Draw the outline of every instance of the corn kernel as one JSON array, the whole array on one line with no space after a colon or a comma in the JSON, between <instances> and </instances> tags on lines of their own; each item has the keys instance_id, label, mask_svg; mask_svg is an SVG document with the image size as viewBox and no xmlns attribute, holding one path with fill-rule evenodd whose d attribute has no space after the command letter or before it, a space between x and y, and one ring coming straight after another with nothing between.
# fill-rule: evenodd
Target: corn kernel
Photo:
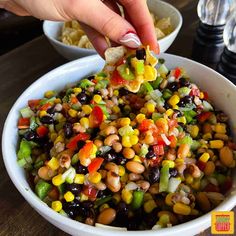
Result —
<instances>
[{"instance_id":1,"label":"corn kernel","mask_svg":"<svg viewBox=\"0 0 236 236\"><path fill-rule=\"evenodd\" d=\"M117 204L121 201L121 197L119 193L114 193L112 197L113 202L116 204Z\"/></svg>"},{"instance_id":2,"label":"corn kernel","mask_svg":"<svg viewBox=\"0 0 236 236\"><path fill-rule=\"evenodd\" d=\"M99 208L100 213L101 212L105 209L111 207L106 203L102 204Z\"/></svg>"},{"instance_id":3,"label":"corn kernel","mask_svg":"<svg viewBox=\"0 0 236 236\"><path fill-rule=\"evenodd\" d=\"M225 134L226 132L226 125L225 124L217 123L215 126L215 131L216 133Z\"/></svg>"},{"instance_id":4,"label":"corn kernel","mask_svg":"<svg viewBox=\"0 0 236 236\"><path fill-rule=\"evenodd\" d=\"M50 169L55 170L57 170L59 167L60 166L59 163L58 159L54 157L52 157L50 161L48 161L47 165L48 165Z\"/></svg>"},{"instance_id":5,"label":"corn kernel","mask_svg":"<svg viewBox=\"0 0 236 236\"><path fill-rule=\"evenodd\" d=\"M133 196L131 191L124 188L121 193L121 197L122 199L126 204L130 204L132 202Z\"/></svg>"},{"instance_id":6,"label":"corn kernel","mask_svg":"<svg viewBox=\"0 0 236 236\"><path fill-rule=\"evenodd\" d=\"M140 109L140 112L143 114L147 114L147 109L148 108L144 107Z\"/></svg>"},{"instance_id":7,"label":"corn kernel","mask_svg":"<svg viewBox=\"0 0 236 236\"><path fill-rule=\"evenodd\" d=\"M199 211L196 209L191 209L191 215L199 215Z\"/></svg>"},{"instance_id":8,"label":"corn kernel","mask_svg":"<svg viewBox=\"0 0 236 236\"><path fill-rule=\"evenodd\" d=\"M175 195L173 193L169 193L166 195L165 202L168 206L173 206L174 204L172 200L172 197Z\"/></svg>"},{"instance_id":9,"label":"corn kernel","mask_svg":"<svg viewBox=\"0 0 236 236\"><path fill-rule=\"evenodd\" d=\"M133 159L132 160L132 161L136 161L137 162L142 163L141 158L137 155L135 155Z\"/></svg>"},{"instance_id":10,"label":"corn kernel","mask_svg":"<svg viewBox=\"0 0 236 236\"><path fill-rule=\"evenodd\" d=\"M210 156L209 153L205 153L207 152L203 153L200 157L199 160L205 163L209 160Z\"/></svg>"},{"instance_id":11,"label":"corn kernel","mask_svg":"<svg viewBox=\"0 0 236 236\"><path fill-rule=\"evenodd\" d=\"M119 114L120 110L119 106L114 106L113 108L112 106L112 111L117 114L118 112Z\"/></svg>"},{"instance_id":12,"label":"corn kernel","mask_svg":"<svg viewBox=\"0 0 236 236\"><path fill-rule=\"evenodd\" d=\"M119 104L123 104L124 102L125 101L121 98L119 98L118 101Z\"/></svg>"},{"instance_id":13,"label":"corn kernel","mask_svg":"<svg viewBox=\"0 0 236 236\"><path fill-rule=\"evenodd\" d=\"M80 195L80 200L81 202L86 201L88 200L88 196L82 193Z\"/></svg>"},{"instance_id":14,"label":"corn kernel","mask_svg":"<svg viewBox=\"0 0 236 236\"><path fill-rule=\"evenodd\" d=\"M57 137L57 133L53 132L50 134L50 140L54 142L55 141Z\"/></svg>"},{"instance_id":15,"label":"corn kernel","mask_svg":"<svg viewBox=\"0 0 236 236\"><path fill-rule=\"evenodd\" d=\"M74 179L74 183L79 184L83 184L85 179L85 175L83 174L76 174Z\"/></svg>"},{"instance_id":16,"label":"corn kernel","mask_svg":"<svg viewBox=\"0 0 236 236\"><path fill-rule=\"evenodd\" d=\"M83 105L82 107L82 111L87 115L89 115L92 111L92 110L91 106L87 105Z\"/></svg>"},{"instance_id":17,"label":"corn kernel","mask_svg":"<svg viewBox=\"0 0 236 236\"><path fill-rule=\"evenodd\" d=\"M61 201L53 201L51 205L51 207L54 211L58 212L62 210L62 205Z\"/></svg>"},{"instance_id":18,"label":"corn kernel","mask_svg":"<svg viewBox=\"0 0 236 236\"><path fill-rule=\"evenodd\" d=\"M184 163L184 159L180 158L179 158L175 160L175 164L183 164Z\"/></svg>"},{"instance_id":19,"label":"corn kernel","mask_svg":"<svg viewBox=\"0 0 236 236\"><path fill-rule=\"evenodd\" d=\"M102 177L100 173L98 172L93 172L89 174L88 179L90 182L95 184L100 182Z\"/></svg>"},{"instance_id":20,"label":"corn kernel","mask_svg":"<svg viewBox=\"0 0 236 236\"><path fill-rule=\"evenodd\" d=\"M118 166L119 170L118 172L119 176L123 176L125 173L125 168L121 165Z\"/></svg>"},{"instance_id":21,"label":"corn kernel","mask_svg":"<svg viewBox=\"0 0 236 236\"><path fill-rule=\"evenodd\" d=\"M70 202L74 200L75 197L73 193L69 191L67 191L64 195L64 200L65 198L66 202Z\"/></svg>"},{"instance_id":22,"label":"corn kernel","mask_svg":"<svg viewBox=\"0 0 236 236\"><path fill-rule=\"evenodd\" d=\"M80 120L80 124L86 129L90 128L89 127L89 119L86 117L82 117Z\"/></svg>"},{"instance_id":23,"label":"corn kernel","mask_svg":"<svg viewBox=\"0 0 236 236\"><path fill-rule=\"evenodd\" d=\"M145 105L145 106L147 110L148 113L153 113L155 110L155 105L152 103L148 103L146 104Z\"/></svg>"},{"instance_id":24,"label":"corn kernel","mask_svg":"<svg viewBox=\"0 0 236 236\"><path fill-rule=\"evenodd\" d=\"M202 92L200 92L199 98L202 99L204 98L204 93Z\"/></svg>"},{"instance_id":25,"label":"corn kernel","mask_svg":"<svg viewBox=\"0 0 236 236\"><path fill-rule=\"evenodd\" d=\"M46 91L44 95L44 97L49 99L50 98L54 96L55 95L55 91L49 90L51 91Z\"/></svg>"},{"instance_id":26,"label":"corn kernel","mask_svg":"<svg viewBox=\"0 0 236 236\"><path fill-rule=\"evenodd\" d=\"M74 93L78 93L77 94L82 92L82 89L80 88L74 88L73 91Z\"/></svg>"},{"instance_id":27,"label":"corn kernel","mask_svg":"<svg viewBox=\"0 0 236 236\"><path fill-rule=\"evenodd\" d=\"M94 102L99 103L102 101L102 97L100 95L96 94L95 94L93 98Z\"/></svg>"},{"instance_id":28,"label":"corn kernel","mask_svg":"<svg viewBox=\"0 0 236 236\"><path fill-rule=\"evenodd\" d=\"M130 125L131 121L130 118L126 117L125 118L121 118L119 122L120 126L123 126L121 127L125 126Z\"/></svg>"},{"instance_id":29,"label":"corn kernel","mask_svg":"<svg viewBox=\"0 0 236 236\"><path fill-rule=\"evenodd\" d=\"M206 140L211 140L212 138L212 134L210 133L206 133L203 135L203 139Z\"/></svg>"},{"instance_id":30,"label":"corn kernel","mask_svg":"<svg viewBox=\"0 0 236 236\"><path fill-rule=\"evenodd\" d=\"M62 102L60 98L56 98L54 101L55 104L63 103Z\"/></svg>"},{"instance_id":31,"label":"corn kernel","mask_svg":"<svg viewBox=\"0 0 236 236\"><path fill-rule=\"evenodd\" d=\"M64 139L62 135L58 135L54 142L54 145L57 143L61 142L62 144L64 141Z\"/></svg>"},{"instance_id":32,"label":"corn kernel","mask_svg":"<svg viewBox=\"0 0 236 236\"><path fill-rule=\"evenodd\" d=\"M39 117L42 118L42 117L47 115L47 112L44 110L43 110L39 112Z\"/></svg>"},{"instance_id":33,"label":"corn kernel","mask_svg":"<svg viewBox=\"0 0 236 236\"><path fill-rule=\"evenodd\" d=\"M156 202L153 200L149 200L145 202L143 206L144 207L144 211L147 213L153 212L151 211L157 207L157 206Z\"/></svg>"},{"instance_id":34,"label":"corn kernel","mask_svg":"<svg viewBox=\"0 0 236 236\"><path fill-rule=\"evenodd\" d=\"M180 100L180 97L179 96L175 94L175 95L172 96L168 101L168 102L172 107L178 104Z\"/></svg>"},{"instance_id":35,"label":"corn kernel","mask_svg":"<svg viewBox=\"0 0 236 236\"><path fill-rule=\"evenodd\" d=\"M175 106L172 106L173 109L178 110L179 110L179 106L177 105L173 105Z\"/></svg>"},{"instance_id":36,"label":"corn kernel","mask_svg":"<svg viewBox=\"0 0 236 236\"><path fill-rule=\"evenodd\" d=\"M182 203L178 203L180 202L174 204L176 205L173 206L173 210L176 214L185 215L189 215L191 212L191 208L188 206Z\"/></svg>"},{"instance_id":37,"label":"corn kernel","mask_svg":"<svg viewBox=\"0 0 236 236\"><path fill-rule=\"evenodd\" d=\"M192 138L196 138L198 135L199 131L199 127L197 125L193 125L191 126L190 127L190 134Z\"/></svg>"},{"instance_id":38,"label":"corn kernel","mask_svg":"<svg viewBox=\"0 0 236 236\"><path fill-rule=\"evenodd\" d=\"M199 180L195 180L191 185L191 187L195 190L199 190L200 186L200 181Z\"/></svg>"},{"instance_id":39,"label":"corn kernel","mask_svg":"<svg viewBox=\"0 0 236 236\"><path fill-rule=\"evenodd\" d=\"M210 143L210 148L215 149L219 149L223 147L224 146L224 142L221 140L211 140Z\"/></svg>"},{"instance_id":40,"label":"corn kernel","mask_svg":"<svg viewBox=\"0 0 236 236\"><path fill-rule=\"evenodd\" d=\"M179 118L178 116L177 121L180 123L186 124L186 117L184 116L180 117Z\"/></svg>"},{"instance_id":41,"label":"corn kernel","mask_svg":"<svg viewBox=\"0 0 236 236\"><path fill-rule=\"evenodd\" d=\"M137 135L131 135L130 138L131 145L136 145L138 143L139 139Z\"/></svg>"},{"instance_id":42,"label":"corn kernel","mask_svg":"<svg viewBox=\"0 0 236 236\"><path fill-rule=\"evenodd\" d=\"M138 129L134 129L134 133L133 134L137 136L139 136L140 133Z\"/></svg>"},{"instance_id":43,"label":"corn kernel","mask_svg":"<svg viewBox=\"0 0 236 236\"><path fill-rule=\"evenodd\" d=\"M194 179L193 178L190 174L188 174L185 179L186 183L188 184L192 184Z\"/></svg>"},{"instance_id":44,"label":"corn kernel","mask_svg":"<svg viewBox=\"0 0 236 236\"><path fill-rule=\"evenodd\" d=\"M128 181L129 177L128 173L125 173L124 175L120 177L120 179L122 183L126 183Z\"/></svg>"},{"instance_id":45,"label":"corn kernel","mask_svg":"<svg viewBox=\"0 0 236 236\"><path fill-rule=\"evenodd\" d=\"M119 94L119 90L114 90L113 93L114 96L118 96Z\"/></svg>"},{"instance_id":46,"label":"corn kernel","mask_svg":"<svg viewBox=\"0 0 236 236\"><path fill-rule=\"evenodd\" d=\"M77 111L73 109L69 109L68 113L71 117L75 118L77 115Z\"/></svg>"},{"instance_id":47,"label":"corn kernel","mask_svg":"<svg viewBox=\"0 0 236 236\"><path fill-rule=\"evenodd\" d=\"M122 146L125 147L132 147L132 145L130 141L130 136L124 135L126 136L122 136Z\"/></svg>"},{"instance_id":48,"label":"corn kernel","mask_svg":"<svg viewBox=\"0 0 236 236\"><path fill-rule=\"evenodd\" d=\"M169 117L172 116L173 112L174 113L173 109L169 109L166 111L166 115Z\"/></svg>"},{"instance_id":49,"label":"corn kernel","mask_svg":"<svg viewBox=\"0 0 236 236\"><path fill-rule=\"evenodd\" d=\"M58 186L59 186L65 182L66 181L62 178L62 174L59 174L55 176L52 178L52 181L53 185Z\"/></svg>"},{"instance_id":50,"label":"corn kernel","mask_svg":"<svg viewBox=\"0 0 236 236\"><path fill-rule=\"evenodd\" d=\"M167 165L170 167L168 168L174 168L175 166L175 162L170 160L163 160L162 162L162 166Z\"/></svg>"},{"instance_id":51,"label":"corn kernel","mask_svg":"<svg viewBox=\"0 0 236 236\"><path fill-rule=\"evenodd\" d=\"M143 202L144 201L145 202L149 200L153 200L153 198L151 194L147 192L144 194Z\"/></svg>"},{"instance_id":52,"label":"corn kernel","mask_svg":"<svg viewBox=\"0 0 236 236\"><path fill-rule=\"evenodd\" d=\"M136 117L136 119L138 122L139 123L140 123L147 117L143 114L138 114Z\"/></svg>"}]
</instances>

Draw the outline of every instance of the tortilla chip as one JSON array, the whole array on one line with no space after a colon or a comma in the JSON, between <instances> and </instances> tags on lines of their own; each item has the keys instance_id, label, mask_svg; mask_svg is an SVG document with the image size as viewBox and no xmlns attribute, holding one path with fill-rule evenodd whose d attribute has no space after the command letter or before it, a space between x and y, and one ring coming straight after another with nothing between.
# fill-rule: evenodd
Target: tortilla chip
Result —
<instances>
[{"instance_id":1,"label":"tortilla chip","mask_svg":"<svg viewBox=\"0 0 236 236\"><path fill-rule=\"evenodd\" d=\"M108 48L105 52L105 57L106 63L110 65L114 65L117 62L123 57L124 57L124 56L127 51L127 50L124 46L120 46L118 47L114 47Z\"/></svg>"}]
</instances>

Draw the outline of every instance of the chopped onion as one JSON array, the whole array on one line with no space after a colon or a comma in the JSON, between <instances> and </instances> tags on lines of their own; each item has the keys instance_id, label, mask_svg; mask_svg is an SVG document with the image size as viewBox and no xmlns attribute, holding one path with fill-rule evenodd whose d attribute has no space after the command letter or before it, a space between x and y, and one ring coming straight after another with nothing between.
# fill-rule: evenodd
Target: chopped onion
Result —
<instances>
[{"instance_id":1,"label":"chopped onion","mask_svg":"<svg viewBox=\"0 0 236 236\"><path fill-rule=\"evenodd\" d=\"M166 145L170 145L171 142L169 141L165 134L161 134L161 136Z\"/></svg>"},{"instance_id":2,"label":"chopped onion","mask_svg":"<svg viewBox=\"0 0 236 236\"><path fill-rule=\"evenodd\" d=\"M168 190L168 192L173 193L175 192L181 182L181 180L177 178L173 178L173 177L169 179Z\"/></svg>"},{"instance_id":3,"label":"chopped onion","mask_svg":"<svg viewBox=\"0 0 236 236\"><path fill-rule=\"evenodd\" d=\"M138 188L138 185L137 184L133 182L128 182L130 183L126 184L125 189L130 190L134 190Z\"/></svg>"},{"instance_id":4,"label":"chopped onion","mask_svg":"<svg viewBox=\"0 0 236 236\"><path fill-rule=\"evenodd\" d=\"M185 158L185 163L188 164L195 164L196 163L196 159L190 158Z\"/></svg>"}]
</instances>

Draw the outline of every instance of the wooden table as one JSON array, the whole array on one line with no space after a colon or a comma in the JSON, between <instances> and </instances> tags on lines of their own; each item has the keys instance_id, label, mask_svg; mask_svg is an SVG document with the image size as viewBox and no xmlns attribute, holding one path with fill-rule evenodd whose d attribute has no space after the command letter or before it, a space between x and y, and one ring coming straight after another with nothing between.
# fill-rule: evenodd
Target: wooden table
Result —
<instances>
[{"instance_id":1,"label":"wooden table","mask_svg":"<svg viewBox=\"0 0 236 236\"><path fill-rule=\"evenodd\" d=\"M55 52L44 36L42 36L0 57L0 79L1 83L0 90L0 133L2 133L3 125L6 117L11 107L21 93L34 81L42 75L67 61ZM56 228L45 220L37 213L36 213L19 193L12 183L6 171L2 160L2 156L1 157L0 167L0 235L66 235L68 235ZM191 0L184 0L178 1L170 0L171 3L179 8L184 18L184 23L180 33L168 52L171 53L191 58L193 40L198 22L196 11L196 5L197 1ZM210 231L209 229L204 232L200 235L210 235Z\"/></svg>"}]
</instances>

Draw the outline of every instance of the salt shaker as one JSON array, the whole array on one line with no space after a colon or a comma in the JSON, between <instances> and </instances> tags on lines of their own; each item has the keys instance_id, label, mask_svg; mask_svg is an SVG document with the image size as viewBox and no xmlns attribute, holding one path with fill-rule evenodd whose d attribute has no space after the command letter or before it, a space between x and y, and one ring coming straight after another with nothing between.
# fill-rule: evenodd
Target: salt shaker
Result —
<instances>
[{"instance_id":1,"label":"salt shaker","mask_svg":"<svg viewBox=\"0 0 236 236\"><path fill-rule=\"evenodd\" d=\"M193 48L193 57L195 60L207 63L217 63L224 49L223 32L225 25L227 19L232 9L232 5L234 4L234 0L200 0L197 7L197 11L200 21L199 26L197 30Z\"/></svg>"},{"instance_id":2,"label":"salt shaker","mask_svg":"<svg viewBox=\"0 0 236 236\"><path fill-rule=\"evenodd\" d=\"M229 79L236 84L236 10L235 10L227 22L223 33L223 37L225 45L225 48L221 56L220 61L217 67L217 69L220 73L224 75Z\"/></svg>"}]
</instances>

